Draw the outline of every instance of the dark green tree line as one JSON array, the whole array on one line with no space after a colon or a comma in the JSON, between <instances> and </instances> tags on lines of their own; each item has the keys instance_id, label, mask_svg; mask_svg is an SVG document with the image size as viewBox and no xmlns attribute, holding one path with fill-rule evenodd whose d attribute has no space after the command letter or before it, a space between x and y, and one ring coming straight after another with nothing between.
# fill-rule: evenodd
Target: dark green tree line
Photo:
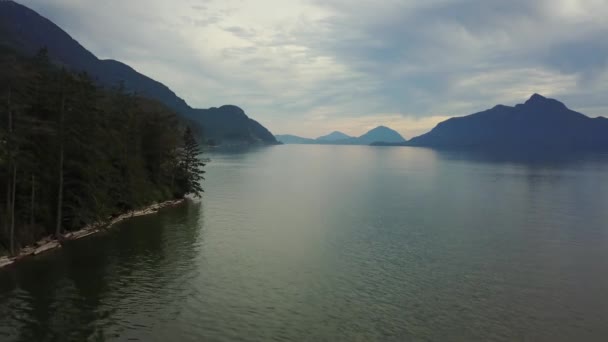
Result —
<instances>
[{"instance_id":1,"label":"dark green tree line","mask_svg":"<svg viewBox=\"0 0 608 342\"><path fill-rule=\"evenodd\" d=\"M203 161L199 158L200 153L201 153L197 142L190 128L188 126L184 133L183 140L184 144L181 149L178 168L179 176L178 189L181 190L180 196L190 192L197 197L201 197L203 190L201 185L201 181L204 180L203 174L205 173L203 169L205 165Z\"/></svg>"},{"instance_id":2,"label":"dark green tree line","mask_svg":"<svg viewBox=\"0 0 608 342\"><path fill-rule=\"evenodd\" d=\"M113 215L160 201L181 197L189 193L200 195L203 164L198 160L200 152L191 131L177 115L158 102L130 94L120 85L113 89L100 89L87 74L76 74L51 65L43 49L35 58L24 58L10 52L0 51L0 97L1 101L0 140L0 218L0 249L14 253L21 247L48 235L60 236L66 231L77 229L89 223L106 220Z\"/></svg>"}]
</instances>

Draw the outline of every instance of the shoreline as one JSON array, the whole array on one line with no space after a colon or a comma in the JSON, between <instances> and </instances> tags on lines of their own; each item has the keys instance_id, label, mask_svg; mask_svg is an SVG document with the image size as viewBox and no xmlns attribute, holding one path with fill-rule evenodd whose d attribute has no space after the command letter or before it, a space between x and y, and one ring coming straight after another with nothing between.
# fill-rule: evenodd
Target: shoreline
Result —
<instances>
[{"instance_id":1,"label":"shoreline","mask_svg":"<svg viewBox=\"0 0 608 342\"><path fill-rule=\"evenodd\" d=\"M63 235L60 241L51 236L48 236L38 241L32 245L28 245L21 249L17 255L12 257L6 256L0 256L0 270L21 260L29 257L39 255L45 252L56 249L61 247L63 241L77 240L106 230L118 223L131 218L155 214L161 209L176 206L184 202L186 198L167 201L153 204L138 210L133 210L120 215L105 222L99 222L88 225L78 230L69 232Z\"/></svg>"}]
</instances>

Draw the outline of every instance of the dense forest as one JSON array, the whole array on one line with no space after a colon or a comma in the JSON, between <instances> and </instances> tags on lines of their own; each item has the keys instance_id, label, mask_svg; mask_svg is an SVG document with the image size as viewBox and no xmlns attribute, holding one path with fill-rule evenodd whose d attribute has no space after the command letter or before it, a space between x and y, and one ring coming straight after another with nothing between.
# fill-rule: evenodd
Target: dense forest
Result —
<instances>
[{"instance_id":1,"label":"dense forest","mask_svg":"<svg viewBox=\"0 0 608 342\"><path fill-rule=\"evenodd\" d=\"M46 51L42 49L34 58L26 58L4 49L0 55L0 254L15 253L22 247L48 235L59 237L66 231L78 229L89 223L103 221L119 213L157 202L182 197L189 193L200 195L203 163L198 159L199 149L191 129L173 112L158 102L127 93L121 85L108 89L99 88L88 75L81 73L75 74L50 63Z\"/></svg>"}]
</instances>

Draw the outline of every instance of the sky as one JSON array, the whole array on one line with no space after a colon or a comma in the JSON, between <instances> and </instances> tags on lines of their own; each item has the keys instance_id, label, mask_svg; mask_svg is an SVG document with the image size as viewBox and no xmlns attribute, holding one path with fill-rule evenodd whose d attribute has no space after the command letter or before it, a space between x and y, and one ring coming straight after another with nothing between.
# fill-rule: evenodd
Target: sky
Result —
<instances>
[{"instance_id":1,"label":"sky","mask_svg":"<svg viewBox=\"0 0 608 342\"><path fill-rule=\"evenodd\" d=\"M378 125L389 126L408 138L424 133L448 117L466 115L501 104L512 105L523 102L534 93L559 99L571 108L591 116L608 115L608 0L400 0L23 0L16 0L55 22L98 57L119 60L168 86L193 107L205 108L227 104L237 105L276 134L293 134L315 137L337 130L357 136Z\"/></svg>"}]
</instances>

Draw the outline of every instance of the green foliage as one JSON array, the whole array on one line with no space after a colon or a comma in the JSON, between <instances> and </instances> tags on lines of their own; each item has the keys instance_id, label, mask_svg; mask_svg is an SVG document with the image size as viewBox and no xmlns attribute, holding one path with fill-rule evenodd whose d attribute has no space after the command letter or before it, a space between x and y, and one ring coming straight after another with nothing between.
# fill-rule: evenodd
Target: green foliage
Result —
<instances>
[{"instance_id":1,"label":"green foliage","mask_svg":"<svg viewBox=\"0 0 608 342\"><path fill-rule=\"evenodd\" d=\"M192 194L195 196L200 198L203 191L200 181L204 180L203 174L205 173L204 169L205 163L200 158L201 151L197 142L189 126L187 127L183 136L183 146L179 155L178 189L181 190L180 194Z\"/></svg>"},{"instance_id":2,"label":"green foliage","mask_svg":"<svg viewBox=\"0 0 608 342\"><path fill-rule=\"evenodd\" d=\"M46 235L79 228L89 223L104 220L121 212L190 193L201 194L202 164L194 159L200 152L191 131L187 128L182 144L182 123L175 113L155 101L128 94L122 86L106 90L99 88L89 76L83 73L77 74L54 68L43 50L33 58L27 59L5 51L0 55L0 249L9 250L13 240L17 249ZM15 201L11 196L14 189Z\"/></svg>"}]
</instances>

